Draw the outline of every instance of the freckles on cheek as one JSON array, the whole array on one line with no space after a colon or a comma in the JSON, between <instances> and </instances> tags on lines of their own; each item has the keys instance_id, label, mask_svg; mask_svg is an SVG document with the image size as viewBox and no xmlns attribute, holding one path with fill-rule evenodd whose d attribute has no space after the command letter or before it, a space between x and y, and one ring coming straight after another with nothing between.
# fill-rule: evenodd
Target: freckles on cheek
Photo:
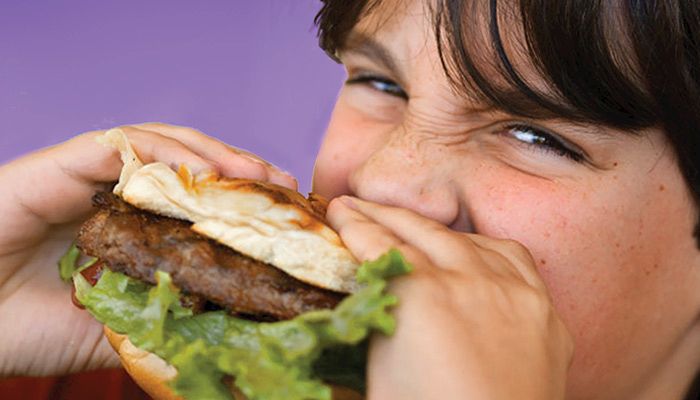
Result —
<instances>
[{"instance_id":1,"label":"freckles on cheek","mask_svg":"<svg viewBox=\"0 0 700 400\"><path fill-rule=\"evenodd\" d=\"M514 239L526 245L533 245L557 236L563 230L569 226L569 219L562 205L567 204L567 198L554 190L548 185L542 185L525 189L521 185L509 184L500 179L497 185L489 185L479 199L475 198L470 202L474 223L478 233L495 238Z\"/></svg>"},{"instance_id":2,"label":"freckles on cheek","mask_svg":"<svg viewBox=\"0 0 700 400\"><path fill-rule=\"evenodd\" d=\"M595 337L598 331L606 325L603 321L621 321L634 314L628 309L637 292L652 290L653 275L658 269L658 255L652 251L642 251L642 244L649 239L641 237L639 232L648 232L643 226L646 222L639 218L630 218L630 210L621 206L603 205L597 206L583 195L551 191L519 191L515 193L499 190L499 197L494 202L491 215L484 222L484 233L519 241L531 251L539 272L547 287L557 309L575 336Z\"/></svg>"},{"instance_id":3,"label":"freckles on cheek","mask_svg":"<svg viewBox=\"0 0 700 400\"><path fill-rule=\"evenodd\" d=\"M583 265L592 263L597 251L599 235L599 226L586 207L588 200L585 194L566 191L556 187L551 182L534 182L526 185L505 184L501 178L498 184L488 188L482 198L473 202L474 224L478 233L493 237L516 240L526 246L530 251L535 261L537 268L555 300L575 305L575 301L565 301L574 294L570 291L579 286L583 280L603 278L587 275L594 270Z\"/></svg>"}]
</instances>

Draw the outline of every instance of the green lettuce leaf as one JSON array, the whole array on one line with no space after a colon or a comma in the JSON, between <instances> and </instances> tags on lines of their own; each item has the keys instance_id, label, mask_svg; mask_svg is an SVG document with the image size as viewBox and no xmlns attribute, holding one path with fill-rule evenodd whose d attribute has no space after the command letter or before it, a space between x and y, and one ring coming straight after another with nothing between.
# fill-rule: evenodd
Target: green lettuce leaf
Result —
<instances>
[{"instance_id":1,"label":"green lettuce leaf","mask_svg":"<svg viewBox=\"0 0 700 400\"><path fill-rule=\"evenodd\" d=\"M331 399L331 390L324 382L337 383L363 391L368 337L373 330L389 335L395 330L395 321L388 311L397 301L395 296L386 294L387 279L410 271L411 267L395 249L376 260L364 263L358 270L357 279L364 287L344 300L334 309L308 312L288 321L261 323L235 318L222 311L207 312L195 315L180 305L178 289L172 285L170 277L166 272L157 272L157 286L148 285L121 274L105 270L94 288L79 274L73 274L77 298L95 318L118 333L126 333L135 345L159 355L178 370L177 377L169 383L177 393L188 399L231 399L230 391L224 383L227 376L251 400Z\"/></svg>"},{"instance_id":2,"label":"green lettuce leaf","mask_svg":"<svg viewBox=\"0 0 700 400\"><path fill-rule=\"evenodd\" d=\"M94 264L97 260L97 258L91 258L81 265L77 264L81 254L79 250L74 243L65 254L61 258L58 263L60 278L66 282L70 281L74 274L83 270Z\"/></svg>"}]
</instances>

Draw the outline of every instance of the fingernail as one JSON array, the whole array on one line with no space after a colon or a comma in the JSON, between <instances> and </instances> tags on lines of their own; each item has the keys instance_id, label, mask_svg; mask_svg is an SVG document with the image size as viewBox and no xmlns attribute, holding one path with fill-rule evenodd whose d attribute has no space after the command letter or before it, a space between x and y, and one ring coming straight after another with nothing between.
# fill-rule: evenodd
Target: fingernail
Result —
<instances>
[{"instance_id":1,"label":"fingernail","mask_svg":"<svg viewBox=\"0 0 700 400\"><path fill-rule=\"evenodd\" d=\"M274 172L291 178L296 179L292 173L291 172L279 169L278 168L273 166L275 169L273 170Z\"/></svg>"},{"instance_id":2,"label":"fingernail","mask_svg":"<svg viewBox=\"0 0 700 400\"><path fill-rule=\"evenodd\" d=\"M354 210L358 210L358 208L357 204L352 197L344 195L340 197L339 198L340 203L341 202L349 208L353 209Z\"/></svg>"},{"instance_id":3,"label":"fingernail","mask_svg":"<svg viewBox=\"0 0 700 400\"><path fill-rule=\"evenodd\" d=\"M270 169L274 174L282 175L293 178L295 177L289 172L284 170L273 164L268 161L258 158L255 156L245 153L238 153L240 156L257 164L262 165Z\"/></svg>"},{"instance_id":4,"label":"fingernail","mask_svg":"<svg viewBox=\"0 0 700 400\"><path fill-rule=\"evenodd\" d=\"M298 190L298 183L295 177L288 173L280 171L273 171L270 180L273 183L287 187L294 190Z\"/></svg>"}]
</instances>

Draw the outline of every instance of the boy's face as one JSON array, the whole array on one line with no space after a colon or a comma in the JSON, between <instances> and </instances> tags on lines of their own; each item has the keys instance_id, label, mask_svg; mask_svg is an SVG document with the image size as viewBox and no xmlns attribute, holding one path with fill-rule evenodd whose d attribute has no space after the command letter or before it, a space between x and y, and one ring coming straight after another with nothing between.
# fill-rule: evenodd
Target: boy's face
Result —
<instances>
[{"instance_id":1,"label":"boy's face","mask_svg":"<svg viewBox=\"0 0 700 400\"><path fill-rule=\"evenodd\" d=\"M349 193L368 200L409 208L458 230L517 240L530 249L558 310L574 337L576 346L568 387L570 398L619 398L643 386L677 352L697 351L698 346L686 339L700 311L700 261L692 233L696 219L695 208L668 143L660 131L652 129L635 136L605 127L575 124L565 120L534 121L506 114L469 102L454 92L444 75L433 38L431 22L420 2L404 2L403 13L391 15L382 12L383 6L356 26L354 38L341 57L351 80L366 77L342 87L315 169L314 191L330 197Z\"/></svg>"}]
</instances>

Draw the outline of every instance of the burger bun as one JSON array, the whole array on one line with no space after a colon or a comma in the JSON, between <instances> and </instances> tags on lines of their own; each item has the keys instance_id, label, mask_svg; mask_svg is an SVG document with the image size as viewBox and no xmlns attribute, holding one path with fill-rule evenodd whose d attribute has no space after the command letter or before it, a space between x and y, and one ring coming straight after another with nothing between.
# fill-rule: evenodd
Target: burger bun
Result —
<instances>
[{"instance_id":1,"label":"burger bun","mask_svg":"<svg viewBox=\"0 0 700 400\"><path fill-rule=\"evenodd\" d=\"M104 331L105 336L112 347L119 355L122 365L135 382L150 396L156 400L183 400L183 398L174 393L172 389L168 386L167 382L175 378L177 372L175 368L157 355L138 348L132 344L126 335L117 333L105 326ZM356 391L343 387L331 385L333 400L360 400L364 398ZM245 396L234 387L230 387L234 400L246 400Z\"/></svg>"}]
</instances>

